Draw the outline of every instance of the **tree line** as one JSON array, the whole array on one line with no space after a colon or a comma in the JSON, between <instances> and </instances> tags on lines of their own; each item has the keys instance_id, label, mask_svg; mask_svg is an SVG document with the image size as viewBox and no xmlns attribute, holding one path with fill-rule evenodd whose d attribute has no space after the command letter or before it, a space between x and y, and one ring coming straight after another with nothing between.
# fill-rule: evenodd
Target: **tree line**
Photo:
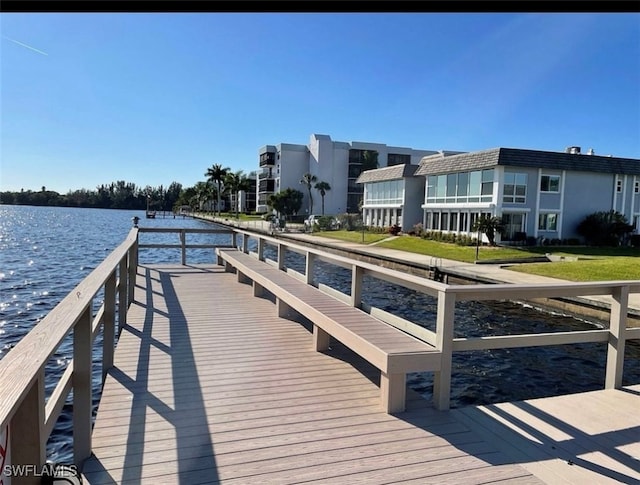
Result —
<instances>
[{"instance_id":1,"label":"tree line","mask_svg":"<svg viewBox=\"0 0 640 485\"><path fill-rule=\"evenodd\" d=\"M212 211L220 214L222 210L232 210L237 214L241 211L239 193L254 190L251 179L255 174L246 175L242 170L234 171L219 164L214 164L204 172L205 179L190 187L185 187L180 183L175 181L167 186L138 186L134 183L121 180L99 186L94 190L82 189L69 191L66 195L48 189L44 186L38 191L28 190L0 192L0 204L17 205L50 206L112 209L175 211L182 207L188 207L195 211ZM267 205L273 210L286 217L297 214L302 206L303 192L292 188L287 188L268 197ZM324 197L331 188L327 182L318 181L315 175L306 173L300 181L307 189L312 214L314 204L312 189L317 190L322 198L322 214L324 214Z\"/></svg>"}]
</instances>

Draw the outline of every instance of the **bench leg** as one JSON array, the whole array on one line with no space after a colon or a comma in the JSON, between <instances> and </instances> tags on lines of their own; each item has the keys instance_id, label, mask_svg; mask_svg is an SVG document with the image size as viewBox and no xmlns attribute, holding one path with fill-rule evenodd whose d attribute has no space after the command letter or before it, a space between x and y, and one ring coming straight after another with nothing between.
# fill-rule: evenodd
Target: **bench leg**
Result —
<instances>
[{"instance_id":1,"label":"bench leg","mask_svg":"<svg viewBox=\"0 0 640 485\"><path fill-rule=\"evenodd\" d=\"M262 297L264 294L264 287L256 282L255 280L253 283L253 296L256 297Z\"/></svg>"},{"instance_id":2,"label":"bench leg","mask_svg":"<svg viewBox=\"0 0 640 485\"><path fill-rule=\"evenodd\" d=\"M234 272L234 268L228 261L224 261L225 272Z\"/></svg>"},{"instance_id":3,"label":"bench leg","mask_svg":"<svg viewBox=\"0 0 640 485\"><path fill-rule=\"evenodd\" d=\"M238 270L237 273L237 279L238 283L249 283L249 284L253 281L243 273L242 272Z\"/></svg>"},{"instance_id":4,"label":"bench leg","mask_svg":"<svg viewBox=\"0 0 640 485\"><path fill-rule=\"evenodd\" d=\"M406 374L386 374L382 371L381 376L380 385L382 405L384 411L388 413L397 413L405 411L406 389Z\"/></svg>"},{"instance_id":5,"label":"bench leg","mask_svg":"<svg viewBox=\"0 0 640 485\"><path fill-rule=\"evenodd\" d=\"M289 306L286 302L279 298L277 298L276 303L277 313L278 317L287 319L291 319L295 314L295 310Z\"/></svg>"},{"instance_id":6,"label":"bench leg","mask_svg":"<svg viewBox=\"0 0 640 485\"><path fill-rule=\"evenodd\" d=\"M313 347L315 351L324 351L328 349L330 344L330 334L326 332L318 326L314 324L313 329Z\"/></svg>"}]
</instances>

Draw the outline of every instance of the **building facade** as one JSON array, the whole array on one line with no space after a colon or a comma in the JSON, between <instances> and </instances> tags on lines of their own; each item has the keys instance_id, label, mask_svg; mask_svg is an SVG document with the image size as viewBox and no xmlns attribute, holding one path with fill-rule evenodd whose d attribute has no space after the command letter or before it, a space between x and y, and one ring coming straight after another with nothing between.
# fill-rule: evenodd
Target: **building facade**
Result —
<instances>
[{"instance_id":1,"label":"building facade","mask_svg":"<svg viewBox=\"0 0 640 485\"><path fill-rule=\"evenodd\" d=\"M406 164L417 165L422 158L439 152L431 150L419 150L410 148L389 146L385 144L362 142L345 142L333 141L329 135L312 134L307 145L286 144L266 145L259 149L259 163L256 212L261 213L269 212L268 201L269 196L287 188L299 189L304 195L301 214L320 214L322 204L320 193L312 187L312 203L306 188L300 181L306 173L310 173L316 177L316 182L327 182L331 188L326 194L324 203L326 215L360 212L360 204L364 194L363 185L355 183L362 172L372 168Z\"/></svg>"},{"instance_id":2,"label":"building facade","mask_svg":"<svg viewBox=\"0 0 640 485\"><path fill-rule=\"evenodd\" d=\"M424 229L470 234L475 221L483 215L501 217L506 230L501 237L501 241L519 241L530 237L552 239L578 238L577 225L593 212L614 210L622 213L640 231L640 160L596 155L590 150L589 154L581 154L579 147L570 147L564 152L553 152L506 148L500 148L445 157L424 157L414 175L426 177L424 200L422 204Z\"/></svg>"}]
</instances>

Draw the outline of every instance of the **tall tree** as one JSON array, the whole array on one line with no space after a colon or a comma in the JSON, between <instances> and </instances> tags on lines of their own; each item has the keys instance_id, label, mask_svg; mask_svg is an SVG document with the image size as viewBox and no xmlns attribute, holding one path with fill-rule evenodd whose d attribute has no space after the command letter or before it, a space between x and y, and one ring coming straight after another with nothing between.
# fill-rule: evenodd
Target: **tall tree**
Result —
<instances>
[{"instance_id":1,"label":"tall tree","mask_svg":"<svg viewBox=\"0 0 640 485\"><path fill-rule=\"evenodd\" d=\"M217 193L217 208L218 216L220 215L220 211L222 187L222 183L226 175L230 170L228 167L223 168L221 164L213 164L212 167L208 168L205 174L207 181L214 182L216 183Z\"/></svg>"},{"instance_id":2,"label":"tall tree","mask_svg":"<svg viewBox=\"0 0 640 485\"><path fill-rule=\"evenodd\" d=\"M313 200L311 190L313 183L317 181L317 177L309 173L305 173L300 181L300 184L306 185L307 189L309 198L309 206L310 204L309 213L310 215L313 214Z\"/></svg>"},{"instance_id":3,"label":"tall tree","mask_svg":"<svg viewBox=\"0 0 640 485\"><path fill-rule=\"evenodd\" d=\"M320 181L315 184L314 188L320 192L322 203L322 215L326 214L325 213L325 196L327 191L331 190L331 188L330 184L324 181Z\"/></svg>"},{"instance_id":4,"label":"tall tree","mask_svg":"<svg viewBox=\"0 0 640 485\"><path fill-rule=\"evenodd\" d=\"M303 193L297 190L290 188L284 190L269 196L268 205L282 215L287 216L297 214L302 205Z\"/></svg>"},{"instance_id":5,"label":"tall tree","mask_svg":"<svg viewBox=\"0 0 640 485\"><path fill-rule=\"evenodd\" d=\"M249 181L247 177L242 170L234 172L228 172L225 177L224 182L226 188L227 186L231 196L233 197L236 216L236 218L239 218L239 192L249 190L250 186Z\"/></svg>"}]
</instances>

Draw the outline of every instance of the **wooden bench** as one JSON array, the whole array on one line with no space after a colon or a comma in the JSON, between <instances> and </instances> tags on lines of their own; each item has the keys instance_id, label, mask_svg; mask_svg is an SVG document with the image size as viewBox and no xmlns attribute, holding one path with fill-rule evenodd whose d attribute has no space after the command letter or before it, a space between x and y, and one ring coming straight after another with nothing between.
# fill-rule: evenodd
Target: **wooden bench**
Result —
<instances>
[{"instance_id":1,"label":"wooden bench","mask_svg":"<svg viewBox=\"0 0 640 485\"><path fill-rule=\"evenodd\" d=\"M286 317L292 309L313 322L313 344L315 350L322 351L328 349L331 336L364 358L381 371L380 387L382 407L388 413L401 412L405 410L406 374L410 372L439 371L441 366L441 353L434 347L411 336L392 326L377 319L366 313L343 302L257 258L241 251L218 248L216 252L220 263L224 264L227 271L236 271L240 282L252 282L255 296L260 296L265 289L275 296L278 315Z\"/></svg>"}]
</instances>

